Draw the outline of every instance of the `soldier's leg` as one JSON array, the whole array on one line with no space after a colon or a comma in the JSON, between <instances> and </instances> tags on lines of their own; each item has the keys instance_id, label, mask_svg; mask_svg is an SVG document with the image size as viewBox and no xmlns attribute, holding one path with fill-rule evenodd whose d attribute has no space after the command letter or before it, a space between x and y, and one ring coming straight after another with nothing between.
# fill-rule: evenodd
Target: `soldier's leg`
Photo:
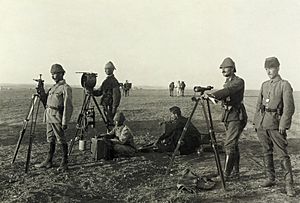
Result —
<instances>
[{"instance_id":1,"label":"soldier's leg","mask_svg":"<svg viewBox=\"0 0 300 203\"><path fill-rule=\"evenodd\" d=\"M68 143L67 145L65 134L61 123L52 123L52 128L54 133L56 137L57 143L60 144L62 153L62 157L59 168L57 170L62 172L67 170L68 168Z\"/></svg>"},{"instance_id":2,"label":"soldier's leg","mask_svg":"<svg viewBox=\"0 0 300 203\"><path fill-rule=\"evenodd\" d=\"M225 178L229 178L233 169L234 164L236 164L235 159L236 161L236 150L238 146L238 142L240 135L241 131L240 130L240 121L231 121L226 123L226 134L224 146L226 155L225 159L224 174Z\"/></svg>"},{"instance_id":3,"label":"soldier's leg","mask_svg":"<svg viewBox=\"0 0 300 203\"><path fill-rule=\"evenodd\" d=\"M295 194L295 191L293 185L293 178L291 162L289 157L287 148L288 144L286 137L287 137L286 133L282 135L283 134L280 134L278 130L270 130L271 138L273 142L275 152L278 154L282 164L283 169L285 172L284 176L286 188L287 195L292 196L296 195Z\"/></svg>"},{"instance_id":4,"label":"soldier's leg","mask_svg":"<svg viewBox=\"0 0 300 203\"><path fill-rule=\"evenodd\" d=\"M275 183L275 173L273 157L273 144L269 131L261 128L258 128L257 131L258 138L263 149L264 161L266 177L266 180L260 185L263 187L269 187L274 185Z\"/></svg>"},{"instance_id":5,"label":"soldier's leg","mask_svg":"<svg viewBox=\"0 0 300 203\"><path fill-rule=\"evenodd\" d=\"M118 157L122 156L127 157L129 157L134 156L135 152L135 149L132 147L131 146L118 144L114 144L113 147L114 155Z\"/></svg>"},{"instance_id":6,"label":"soldier's leg","mask_svg":"<svg viewBox=\"0 0 300 203\"><path fill-rule=\"evenodd\" d=\"M54 134L53 131L51 124L47 124L49 123L45 124L47 125L46 129L47 141L49 144L49 150L46 158L42 163L34 165L36 166L34 167L41 168L51 168L53 164L52 165L53 156L55 152L55 143L56 139Z\"/></svg>"}]
</instances>

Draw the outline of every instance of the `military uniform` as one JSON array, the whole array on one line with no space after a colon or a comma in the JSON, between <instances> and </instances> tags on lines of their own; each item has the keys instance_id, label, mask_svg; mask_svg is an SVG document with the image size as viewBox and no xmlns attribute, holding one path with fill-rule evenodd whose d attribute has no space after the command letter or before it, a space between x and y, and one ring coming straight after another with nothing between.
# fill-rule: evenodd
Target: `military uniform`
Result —
<instances>
[{"instance_id":1,"label":"military uniform","mask_svg":"<svg viewBox=\"0 0 300 203\"><path fill-rule=\"evenodd\" d=\"M245 85L243 79L233 74L232 76L227 78L224 85L222 89L212 93L212 95L218 100L222 100L222 104L224 111L222 117L222 121L225 125L226 131L224 146L226 154L225 167L224 171L225 175L229 177L234 166L234 172L238 177L239 171L239 166L240 154L238 145L238 141L241 134L247 122L247 114L243 102L244 93ZM225 58L221 66L222 67L230 67L234 68L234 72L236 71L234 62L229 58Z\"/></svg>"},{"instance_id":2,"label":"military uniform","mask_svg":"<svg viewBox=\"0 0 300 203\"><path fill-rule=\"evenodd\" d=\"M285 131L281 135L279 129L283 129L286 130L290 128L295 109L293 95L293 90L289 82L281 78L279 74L273 78L267 81L262 84L258 98L254 119L254 124L258 137L263 149L265 166L267 178L267 181L263 185L267 187L273 185L275 180L275 172L273 160L273 148L277 152L282 162L283 169L285 170L285 178L287 186L292 188L293 181L291 164L287 149L288 142L287 141L287 135ZM279 62L276 57L266 58L266 68L273 67L271 63L275 64L275 67L279 67ZM286 189L289 191L289 188Z\"/></svg>"},{"instance_id":3,"label":"military uniform","mask_svg":"<svg viewBox=\"0 0 300 203\"><path fill-rule=\"evenodd\" d=\"M120 103L121 98L120 85L118 81L114 76L113 74L107 76L107 77L102 83L99 89L93 91L94 96L102 96L100 102L100 103L104 108L105 113L110 124L114 123L113 122L113 118L115 114ZM115 69L115 68L111 62L110 62L108 63L107 63L105 68L110 68Z\"/></svg>"},{"instance_id":4,"label":"military uniform","mask_svg":"<svg viewBox=\"0 0 300 203\"><path fill-rule=\"evenodd\" d=\"M62 153L62 159L58 171L64 171L68 169L67 165L68 161L68 146L64 132L68 123L69 123L73 111L72 98L72 91L71 87L67 84L63 78L65 72L60 64L53 64L50 71L52 75L52 78L57 82L49 90L46 95L44 88L39 91L41 100L46 108L44 114L44 120L47 126L47 140L49 143L49 150L48 155L44 162L35 165L36 167L41 168L52 168L52 161L55 150L56 142L61 145Z\"/></svg>"},{"instance_id":5,"label":"military uniform","mask_svg":"<svg viewBox=\"0 0 300 203\"><path fill-rule=\"evenodd\" d=\"M169 85L169 90L170 96L174 96L174 89L175 87L174 82L171 82Z\"/></svg>"},{"instance_id":6,"label":"military uniform","mask_svg":"<svg viewBox=\"0 0 300 203\"><path fill-rule=\"evenodd\" d=\"M112 139L112 144L113 152L114 156L132 156L134 155L136 151L136 147L134 141L133 136L131 131L127 125L124 124L120 126L116 126L107 134L110 135L114 138L113 140ZM115 138L116 142L114 142L114 140Z\"/></svg>"},{"instance_id":7,"label":"military uniform","mask_svg":"<svg viewBox=\"0 0 300 203\"><path fill-rule=\"evenodd\" d=\"M70 86L63 80L55 84L51 88L48 92L48 96L46 105L46 109L44 115L45 120L47 124L47 142L55 142L56 139L59 144L66 144L66 139L64 134L64 130L62 128L63 125L67 125L70 121L73 110L72 99L72 90Z\"/></svg>"}]
</instances>

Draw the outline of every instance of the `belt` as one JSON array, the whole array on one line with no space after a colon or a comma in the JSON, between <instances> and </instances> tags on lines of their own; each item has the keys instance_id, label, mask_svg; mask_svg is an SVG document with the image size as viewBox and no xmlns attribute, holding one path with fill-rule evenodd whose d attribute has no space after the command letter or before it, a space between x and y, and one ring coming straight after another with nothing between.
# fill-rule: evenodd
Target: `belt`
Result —
<instances>
[{"instance_id":1,"label":"belt","mask_svg":"<svg viewBox=\"0 0 300 203\"><path fill-rule=\"evenodd\" d=\"M59 107L52 106L48 105L46 105L46 108L48 108L60 111L61 110L63 110L63 106Z\"/></svg>"},{"instance_id":2,"label":"belt","mask_svg":"<svg viewBox=\"0 0 300 203\"><path fill-rule=\"evenodd\" d=\"M268 112L277 112L278 110L279 109L275 109L265 108L265 111Z\"/></svg>"}]
</instances>

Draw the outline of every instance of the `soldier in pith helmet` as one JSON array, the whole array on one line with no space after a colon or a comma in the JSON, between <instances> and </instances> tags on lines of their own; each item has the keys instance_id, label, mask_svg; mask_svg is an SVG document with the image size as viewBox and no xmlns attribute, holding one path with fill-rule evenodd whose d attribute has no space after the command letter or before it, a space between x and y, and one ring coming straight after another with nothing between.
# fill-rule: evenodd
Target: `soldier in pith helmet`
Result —
<instances>
[{"instance_id":1,"label":"soldier in pith helmet","mask_svg":"<svg viewBox=\"0 0 300 203\"><path fill-rule=\"evenodd\" d=\"M227 180L232 179L239 179L239 167L240 155L238 143L241 134L247 122L247 115L246 110L243 103L245 84L243 79L235 75L236 69L235 63L230 57L225 58L220 66L223 75L226 79L225 83L221 89L212 93L211 96L218 100L221 100L224 111L223 114L222 121L225 125L226 133L224 145L226 155L225 160L224 175Z\"/></svg>"},{"instance_id":2,"label":"soldier in pith helmet","mask_svg":"<svg viewBox=\"0 0 300 203\"><path fill-rule=\"evenodd\" d=\"M115 114L120 103L121 97L120 85L118 81L115 77L113 73L116 69L114 65L110 60L105 66L105 72L107 75L106 79L103 81L99 89L93 91L94 96L102 96L100 102L100 103L103 107L109 123L111 125L113 125L113 118Z\"/></svg>"},{"instance_id":3,"label":"soldier in pith helmet","mask_svg":"<svg viewBox=\"0 0 300 203\"><path fill-rule=\"evenodd\" d=\"M50 72L55 83L46 94L44 89L40 90L41 94L40 95L41 100L46 108L45 110L44 117L47 127L47 140L49 144L49 150L48 155L44 162L34 165L38 168L52 168L52 161L55 150L56 143L61 144L62 154L62 158L58 171L64 171L68 169L67 162L68 164L68 145L66 141L65 131L70 120L73 111L72 98L72 90L70 86L66 82L63 78L65 73L65 71L60 64L53 64L51 67Z\"/></svg>"},{"instance_id":4,"label":"soldier in pith helmet","mask_svg":"<svg viewBox=\"0 0 300 203\"><path fill-rule=\"evenodd\" d=\"M280 64L278 59L275 57L269 57L265 59L265 69L270 79L262 83L262 84L258 98L254 120L255 129L256 129L258 137L263 149L266 175L266 179L261 186L268 187L275 185L275 171L273 157L273 149L277 152L281 160L284 171L284 176L286 184L286 191L288 196L295 196L295 191L293 187L293 179L291 161L287 149L288 142L287 141L287 135L286 131L290 128L295 108L293 96L293 90L290 84L287 80L283 80L279 74L279 68Z\"/></svg>"}]
</instances>

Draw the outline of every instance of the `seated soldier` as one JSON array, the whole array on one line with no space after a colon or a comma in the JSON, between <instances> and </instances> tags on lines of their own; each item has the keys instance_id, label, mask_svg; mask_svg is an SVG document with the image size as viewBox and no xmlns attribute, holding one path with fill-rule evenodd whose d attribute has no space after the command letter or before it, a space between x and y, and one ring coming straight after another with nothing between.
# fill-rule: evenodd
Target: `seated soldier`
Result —
<instances>
[{"instance_id":1,"label":"seated soldier","mask_svg":"<svg viewBox=\"0 0 300 203\"><path fill-rule=\"evenodd\" d=\"M113 157L117 157L124 156L128 157L133 156L136 152L136 147L133 139L133 135L131 131L128 126L124 124L125 120L126 120L124 115L121 111L120 113L116 113L113 120L114 120L115 126L109 133L102 135L100 135L104 137L110 141L112 146L112 151Z\"/></svg>"},{"instance_id":2,"label":"seated soldier","mask_svg":"<svg viewBox=\"0 0 300 203\"><path fill-rule=\"evenodd\" d=\"M174 106L169 109L171 114L171 119L170 121L166 121L162 123L164 126L164 132L159 138L155 144L158 149L159 152L173 152L175 149L178 141L182 133L188 118L186 118L181 115L181 111L179 107L175 106ZM200 133L192 123L191 122L184 137L183 141L180 146L179 149L180 154L189 154L194 152L199 148L201 141L201 135Z\"/></svg>"}]
</instances>

